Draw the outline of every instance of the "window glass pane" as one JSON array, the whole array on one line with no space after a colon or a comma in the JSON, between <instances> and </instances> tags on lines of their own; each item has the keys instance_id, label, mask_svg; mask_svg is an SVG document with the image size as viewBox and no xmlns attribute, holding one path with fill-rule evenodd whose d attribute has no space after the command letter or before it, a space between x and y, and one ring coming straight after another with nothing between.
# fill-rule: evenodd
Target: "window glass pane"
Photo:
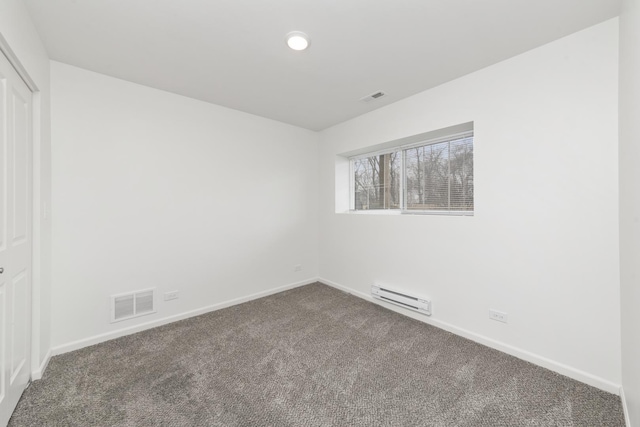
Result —
<instances>
[{"instance_id":1,"label":"window glass pane","mask_svg":"<svg viewBox=\"0 0 640 427\"><path fill-rule=\"evenodd\" d=\"M385 154L373 156L365 158L353 160L354 198L354 207L356 210L379 209L400 209L400 188L401 172L400 170L401 152L394 152Z\"/></svg>"},{"instance_id":2,"label":"window glass pane","mask_svg":"<svg viewBox=\"0 0 640 427\"><path fill-rule=\"evenodd\" d=\"M448 177L449 169L449 150L448 143L439 143L405 150L407 199L406 209L413 210L449 210L449 181Z\"/></svg>"},{"instance_id":3,"label":"window glass pane","mask_svg":"<svg viewBox=\"0 0 640 427\"><path fill-rule=\"evenodd\" d=\"M450 172L451 176L450 180L451 192L450 200L451 210L466 211L473 211L474 207L473 198L474 183L473 185L473 138L465 138L450 142Z\"/></svg>"},{"instance_id":4,"label":"window glass pane","mask_svg":"<svg viewBox=\"0 0 640 427\"><path fill-rule=\"evenodd\" d=\"M445 211L473 211L473 137L468 137L455 140L407 149L405 151L406 189L406 210Z\"/></svg>"}]
</instances>

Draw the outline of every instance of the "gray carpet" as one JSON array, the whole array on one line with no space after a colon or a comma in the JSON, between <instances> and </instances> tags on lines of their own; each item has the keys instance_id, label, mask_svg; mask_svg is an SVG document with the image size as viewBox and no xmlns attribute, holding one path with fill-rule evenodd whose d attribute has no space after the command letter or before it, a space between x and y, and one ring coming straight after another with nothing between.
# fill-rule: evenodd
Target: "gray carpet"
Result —
<instances>
[{"instance_id":1,"label":"gray carpet","mask_svg":"<svg viewBox=\"0 0 640 427\"><path fill-rule=\"evenodd\" d=\"M619 398L531 364L317 283L58 356L52 359L43 379L32 384L25 392L11 420L9 426L446 426L625 426Z\"/></svg>"}]
</instances>

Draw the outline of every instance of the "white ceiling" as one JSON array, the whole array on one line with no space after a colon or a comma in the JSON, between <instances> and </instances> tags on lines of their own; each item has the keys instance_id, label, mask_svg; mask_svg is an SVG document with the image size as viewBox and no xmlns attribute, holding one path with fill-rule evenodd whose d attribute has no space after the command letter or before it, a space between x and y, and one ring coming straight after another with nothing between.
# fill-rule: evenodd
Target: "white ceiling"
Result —
<instances>
[{"instance_id":1,"label":"white ceiling","mask_svg":"<svg viewBox=\"0 0 640 427\"><path fill-rule=\"evenodd\" d=\"M618 15L619 0L25 0L52 59L108 75L314 130L320 130L479 69ZM285 34L294 30L305 31L311 38L311 47L305 52L291 51L285 44ZM359 98L378 90L386 91L387 96L371 103L363 103Z\"/></svg>"}]
</instances>

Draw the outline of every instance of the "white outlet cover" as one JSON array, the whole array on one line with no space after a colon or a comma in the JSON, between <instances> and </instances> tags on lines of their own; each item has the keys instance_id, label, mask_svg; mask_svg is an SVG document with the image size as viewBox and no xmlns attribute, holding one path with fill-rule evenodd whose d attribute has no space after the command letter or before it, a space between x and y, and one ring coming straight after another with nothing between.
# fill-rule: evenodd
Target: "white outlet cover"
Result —
<instances>
[{"instance_id":1,"label":"white outlet cover","mask_svg":"<svg viewBox=\"0 0 640 427\"><path fill-rule=\"evenodd\" d=\"M494 310L490 309L489 312L489 317L490 319L505 323L508 323L508 317L507 313Z\"/></svg>"},{"instance_id":2,"label":"white outlet cover","mask_svg":"<svg viewBox=\"0 0 640 427\"><path fill-rule=\"evenodd\" d=\"M179 298L179 294L178 291L170 291L172 292L168 292L164 293L164 300L167 301L177 299Z\"/></svg>"}]
</instances>

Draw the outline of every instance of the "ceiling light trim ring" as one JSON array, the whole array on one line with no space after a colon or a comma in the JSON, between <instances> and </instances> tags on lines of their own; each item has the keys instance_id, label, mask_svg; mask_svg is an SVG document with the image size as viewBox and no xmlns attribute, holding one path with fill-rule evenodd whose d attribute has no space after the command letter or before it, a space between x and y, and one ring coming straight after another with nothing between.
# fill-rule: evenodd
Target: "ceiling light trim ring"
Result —
<instances>
[{"instance_id":1,"label":"ceiling light trim ring","mask_svg":"<svg viewBox=\"0 0 640 427\"><path fill-rule=\"evenodd\" d=\"M308 48L310 44L309 36L305 33L300 31L292 31L286 34L286 44L293 50L302 51Z\"/></svg>"}]
</instances>

